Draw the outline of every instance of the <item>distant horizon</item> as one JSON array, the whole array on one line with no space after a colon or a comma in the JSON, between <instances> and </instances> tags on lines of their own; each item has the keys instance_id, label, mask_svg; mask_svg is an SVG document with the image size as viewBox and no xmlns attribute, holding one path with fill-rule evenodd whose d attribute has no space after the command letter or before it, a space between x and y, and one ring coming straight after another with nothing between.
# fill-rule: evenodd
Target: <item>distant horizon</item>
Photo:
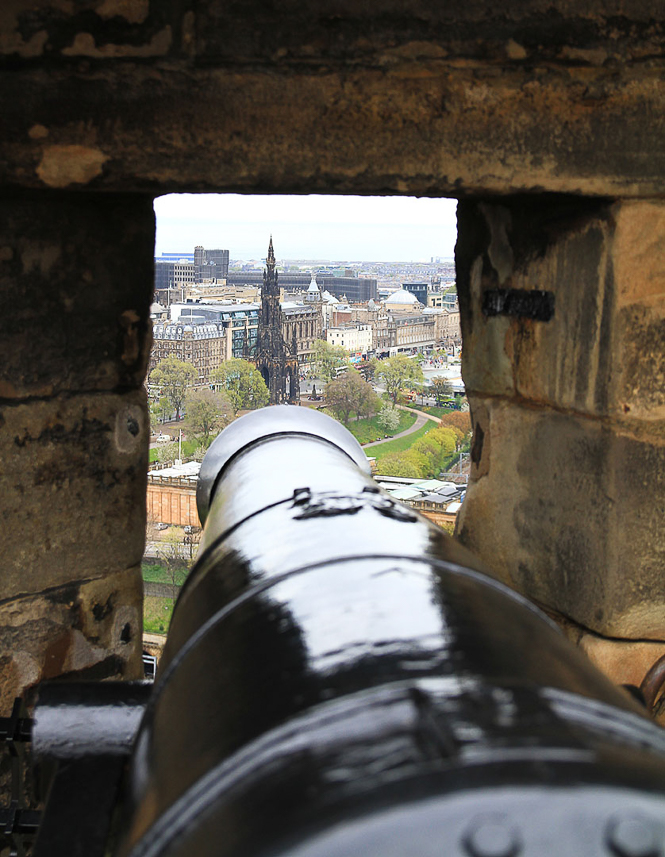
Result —
<instances>
[{"instance_id":1,"label":"distant horizon","mask_svg":"<svg viewBox=\"0 0 665 857\"><path fill-rule=\"evenodd\" d=\"M425 265L440 264L444 262L454 262L454 255L446 256L438 255L439 262L432 262L428 260L393 260L389 261L366 258L367 259L336 259L322 258L276 258L277 265L290 264L304 266L319 264L326 264L332 266L351 266L365 264L375 264L397 265L401 264L418 265ZM193 250L164 250L158 254L154 257L158 259L165 255L184 257L188 255L193 255ZM255 262L265 264L266 257L249 258L251 257L234 258L230 256L229 264L241 262L251 263ZM201 245L207 250L228 248L214 248L210 246Z\"/></svg>"},{"instance_id":2,"label":"distant horizon","mask_svg":"<svg viewBox=\"0 0 665 857\"><path fill-rule=\"evenodd\" d=\"M261 261L265 259L271 234L279 263L305 264L312 263L345 264L367 262L398 264L430 264L433 256L452 261L456 236L456 200L408 197L298 196L247 196L235 194L172 194L156 198L154 205L157 223L155 253L158 258L163 253L192 253L197 244L212 249L228 249L233 261Z\"/></svg>"}]
</instances>

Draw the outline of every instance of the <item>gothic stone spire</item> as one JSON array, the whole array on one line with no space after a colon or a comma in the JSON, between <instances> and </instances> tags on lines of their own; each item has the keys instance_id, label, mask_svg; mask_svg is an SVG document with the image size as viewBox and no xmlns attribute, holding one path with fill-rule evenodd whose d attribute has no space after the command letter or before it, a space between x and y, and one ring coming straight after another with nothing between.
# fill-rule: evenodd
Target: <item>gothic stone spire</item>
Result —
<instances>
[{"instance_id":1,"label":"gothic stone spire","mask_svg":"<svg viewBox=\"0 0 665 857\"><path fill-rule=\"evenodd\" d=\"M276 263L273 246L272 235L271 235L269 244L268 253L266 261L266 268L263 275L264 281L263 297L270 295L279 295L279 289L277 284L278 276L275 267Z\"/></svg>"}]
</instances>

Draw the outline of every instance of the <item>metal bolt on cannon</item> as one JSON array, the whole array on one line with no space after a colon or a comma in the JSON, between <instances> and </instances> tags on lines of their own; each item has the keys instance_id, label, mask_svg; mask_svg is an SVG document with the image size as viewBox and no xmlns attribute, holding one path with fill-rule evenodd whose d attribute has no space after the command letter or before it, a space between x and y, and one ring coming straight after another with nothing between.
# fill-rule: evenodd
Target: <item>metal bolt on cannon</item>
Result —
<instances>
[{"instance_id":1,"label":"metal bolt on cannon","mask_svg":"<svg viewBox=\"0 0 665 857\"><path fill-rule=\"evenodd\" d=\"M75 827L64 845L48 807L58 794L56 772L34 854L133 857L402 857L514 857L625 855L665 855L665 735L627 694L610 684L537 608L490 577L474 558L441 530L379 490L370 477L362 448L337 422L307 409L272 407L238 419L215 440L202 465L197 498L204 531L198 560L179 597L157 678L147 699L128 701L121 730L119 705L100 730L114 732L116 740L100 744L100 755L122 761L103 851L88 847ZM46 695L45 709L35 709L34 742L57 712ZM77 759L94 763L96 751L88 728ZM58 749L49 741L50 760L58 762ZM69 727L70 757L77 731Z\"/></svg>"}]
</instances>

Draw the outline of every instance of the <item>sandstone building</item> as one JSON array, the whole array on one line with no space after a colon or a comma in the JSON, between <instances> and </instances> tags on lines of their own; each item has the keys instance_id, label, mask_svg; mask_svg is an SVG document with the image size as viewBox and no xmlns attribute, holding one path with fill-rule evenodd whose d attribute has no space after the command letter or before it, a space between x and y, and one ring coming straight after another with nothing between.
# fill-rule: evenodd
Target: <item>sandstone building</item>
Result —
<instances>
[{"instance_id":1,"label":"sandstone building","mask_svg":"<svg viewBox=\"0 0 665 857\"><path fill-rule=\"evenodd\" d=\"M343 326L333 328L329 327L326 332L326 339L332 346L339 346L354 354L360 355L364 355L373 350L373 342L372 329L370 325L355 324L351 323Z\"/></svg>"},{"instance_id":2,"label":"sandstone building","mask_svg":"<svg viewBox=\"0 0 665 857\"><path fill-rule=\"evenodd\" d=\"M164 359L172 358L193 364L199 374L195 386L200 388L210 385L212 371L219 366L226 357L227 345L227 337L223 325L214 323L193 325L187 324L159 324L153 326L153 345L150 356L149 373Z\"/></svg>"},{"instance_id":3,"label":"sandstone building","mask_svg":"<svg viewBox=\"0 0 665 857\"><path fill-rule=\"evenodd\" d=\"M169 357L192 363L199 373L196 387L209 387L212 372L223 362L232 358L251 359L256 355L259 308L257 304L198 304L188 303L171 305L170 310L172 321L153 323L153 345L150 355L149 372L157 366L162 359Z\"/></svg>"}]
</instances>

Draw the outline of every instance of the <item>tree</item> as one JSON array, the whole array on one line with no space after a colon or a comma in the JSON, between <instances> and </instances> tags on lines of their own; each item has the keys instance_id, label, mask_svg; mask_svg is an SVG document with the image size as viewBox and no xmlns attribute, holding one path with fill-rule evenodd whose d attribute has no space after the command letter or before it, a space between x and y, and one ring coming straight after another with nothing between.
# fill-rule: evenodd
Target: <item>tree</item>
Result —
<instances>
[{"instance_id":1,"label":"tree","mask_svg":"<svg viewBox=\"0 0 665 857\"><path fill-rule=\"evenodd\" d=\"M394 404L400 392L405 389L422 383L423 379L422 369L415 361L401 355L383 360L377 368L377 375L383 382Z\"/></svg>"},{"instance_id":2,"label":"tree","mask_svg":"<svg viewBox=\"0 0 665 857\"><path fill-rule=\"evenodd\" d=\"M378 408L380 401L369 384L365 381L359 373L354 370L349 370L344 376L337 380L329 382L325 388L325 397L326 405L346 426L353 412L358 416L368 416L375 412Z\"/></svg>"},{"instance_id":3,"label":"tree","mask_svg":"<svg viewBox=\"0 0 665 857\"><path fill-rule=\"evenodd\" d=\"M348 362L346 358L346 352L342 347L333 345L324 340L316 340L314 344L314 358L317 376L326 381L332 381L335 377L335 370L344 366L349 366Z\"/></svg>"},{"instance_id":4,"label":"tree","mask_svg":"<svg viewBox=\"0 0 665 857\"><path fill-rule=\"evenodd\" d=\"M379 474L386 476L394 476L406 478L424 478L427 474L427 460L424 456L411 449L404 452L398 452L388 453L380 458L377 464L377 470Z\"/></svg>"},{"instance_id":5,"label":"tree","mask_svg":"<svg viewBox=\"0 0 665 857\"><path fill-rule=\"evenodd\" d=\"M470 413L467 411L452 411L442 416L441 420L441 424L445 426L453 426L463 432L464 436L468 436L471 432L472 428Z\"/></svg>"},{"instance_id":6,"label":"tree","mask_svg":"<svg viewBox=\"0 0 665 857\"><path fill-rule=\"evenodd\" d=\"M199 375L194 365L188 362L180 361L173 357L169 357L162 360L150 375L150 381L159 387L161 392L168 400L176 412L176 419L180 419L180 411L185 400L188 388L194 385Z\"/></svg>"},{"instance_id":7,"label":"tree","mask_svg":"<svg viewBox=\"0 0 665 857\"><path fill-rule=\"evenodd\" d=\"M400 424L400 415L399 410L389 403L385 403L378 415L377 420L381 428L386 432L391 433L397 430Z\"/></svg>"},{"instance_id":8,"label":"tree","mask_svg":"<svg viewBox=\"0 0 665 857\"><path fill-rule=\"evenodd\" d=\"M436 401L437 405L441 406L451 398L453 392L450 383L447 379L440 377L432 378L432 393Z\"/></svg>"},{"instance_id":9,"label":"tree","mask_svg":"<svg viewBox=\"0 0 665 857\"><path fill-rule=\"evenodd\" d=\"M160 422L158 421L164 422L171 408L168 398L162 397L157 401L150 403L149 410L151 423Z\"/></svg>"},{"instance_id":10,"label":"tree","mask_svg":"<svg viewBox=\"0 0 665 857\"><path fill-rule=\"evenodd\" d=\"M365 360L357 367L365 379L369 382L373 381L379 362L375 357L368 360Z\"/></svg>"},{"instance_id":11,"label":"tree","mask_svg":"<svg viewBox=\"0 0 665 857\"><path fill-rule=\"evenodd\" d=\"M260 373L252 364L245 360L237 358L233 358L221 364L212 374L213 381L219 389L225 393L235 414L242 409L255 409L267 405L269 401L269 392Z\"/></svg>"},{"instance_id":12,"label":"tree","mask_svg":"<svg viewBox=\"0 0 665 857\"><path fill-rule=\"evenodd\" d=\"M172 462L178 457L178 443L165 443L167 444L162 444L156 447L156 461L161 464Z\"/></svg>"},{"instance_id":13,"label":"tree","mask_svg":"<svg viewBox=\"0 0 665 857\"><path fill-rule=\"evenodd\" d=\"M202 438L202 445L205 447L209 446L212 434L216 434L233 420L233 408L226 393L206 389L189 391L186 399L187 413L187 424L189 429L193 434Z\"/></svg>"},{"instance_id":14,"label":"tree","mask_svg":"<svg viewBox=\"0 0 665 857\"><path fill-rule=\"evenodd\" d=\"M192 561L183 545L183 536L179 535L182 531L173 528L161 540L156 548L156 552L166 572L171 589L174 604L177 599L179 591L187 576Z\"/></svg>"},{"instance_id":15,"label":"tree","mask_svg":"<svg viewBox=\"0 0 665 857\"><path fill-rule=\"evenodd\" d=\"M433 476L440 471L438 465L441 452L441 444L436 441L438 440L429 436L434 432L430 432L425 436L416 441L411 448L411 450L424 456L427 463L425 471L423 475L428 476Z\"/></svg>"},{"instance_id":16,"label":"tree","mask_svg":"<svg viewBox=\"0 0 665 857\"><path fill-rule=\"evenodd\" d=\"M427 462L427 466L424 472L425 476L436 477L456 450L457 440L455 429L439 427L430 431L416 442L411 448L412 451L421 454Z\"/></svg>"}]
</instances>

